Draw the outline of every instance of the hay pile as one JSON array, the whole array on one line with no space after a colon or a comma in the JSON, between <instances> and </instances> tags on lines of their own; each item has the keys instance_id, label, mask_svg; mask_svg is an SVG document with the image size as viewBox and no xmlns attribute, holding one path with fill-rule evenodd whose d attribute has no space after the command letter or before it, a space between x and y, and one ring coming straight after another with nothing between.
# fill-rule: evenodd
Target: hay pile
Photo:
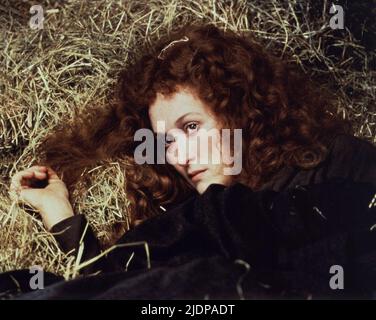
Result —
<instances>
[{"instance_id":1,"label":"hay pile","mask_svg":"<svg viewBox=\"0 0 376 320\"><path fill-rule=\"evenodd\" d=\"M338 112L352 120L358 136L376 143L375 108L375 73L370 66L376 62L371 46L355 35L359 30L333 30L329 28L330 13L328 1L233 1L191 0L66 1L63 5L56 1L38 1L44 8L44 29L34 31L29 27L30 9L35 1L3 1L0 5L1 62L0 85L0 231L0 272L39 264L46 270L63 275L68 279L74 277L76 265L73 257L62 255L51 235L47 233L37 215L29 215L23 206L11 202L8 196L9 177L17 171L38 163L38 155L35 151L43 137L57 124L62 121L69 123L76 111L90 112L91 107L106 104L114 85L115 77L119 70L127 64L129 55L135 53L149 36L158 36L187 22L199 20L214 23L220 27L253 32L262 43L280 56L292 58L313 77L325 82L338 94ZM86 215L103 243L107 243L117 222L127 225L127 200L123 189L124 181L124 165L120 162L110 162L99 166L85 173L91 186L78 186L74 196L75 211ZM357 26L356 22L348 18L345 27ZM364 28L363 35L370 35L368 29Z\"/></svg>"}]
</instances>

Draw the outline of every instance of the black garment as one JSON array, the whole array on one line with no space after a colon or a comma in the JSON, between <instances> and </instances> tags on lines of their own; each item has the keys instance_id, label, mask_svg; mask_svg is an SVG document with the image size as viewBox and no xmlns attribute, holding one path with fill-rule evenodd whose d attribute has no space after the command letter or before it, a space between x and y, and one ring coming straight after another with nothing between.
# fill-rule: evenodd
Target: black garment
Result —
<instances>
[{"instance_id":1,"label":"black garment","mask_svg":"<svg viewBox=\"0 0 376 320\"><path fill-rule=\"evenodd\" d=\"M376 206L368 208L376 189L370 184L338 181L302 187L281 193L270 191L254 192L239 183L228 188L217 184L211 184L204 194L190 199L176 208L147 221L126 233L118 243L130 246L119 247L84 269L85 274L101 271L101 275L79 278L67 282L63 281L19 297L25 299L95 298L100 299L174 299L178 298L219 299L296 297L301 298L336 297L369 298L376 297L376 230L372 229L376 222ZM344 271L344 290L332 290L329 284L331 278L330 269L332 265L340 265ZM85 226L84 215L78 215L61 222L55 229L62 229L69 224L83 231ZM89 258L99 253L98 248L90 241L84 257ZM147 241L150 257L149 261L144 246L130 244L141 241ZM148 260L151 266L148 270Z\"/></svg>"},{"instance_id":2,"label":"black garment","mask_svg":"<svg viewBox=\"0 0 376 320\"><path fill-rule=\"evenodd\" d=\"M300 185L318 184L334 178L342 178L349 179L356 182L369 182L376 186L376 147L371 143L351 135L341 134L335 137L329 145L329 153L325 160L313 169L304 170L297 168L293 168L289 166L285 166L274 179L262 186L261 190L267 190L282 191Z\"/></svg>"},{"instance_id":3,"label":"black garment","mask_svg":"<svg viewBox=\"0 0 376 320\"><path fill-rule=\"evenodd\" d=\"M78 278L67 282L61 281L40 290L21 295L21 299L97 298L102 299L172 299L184 298L215 299L298 297L359 297L376 298L376 226L375 205L369 205L376 191L375 180L376 151L372 145L355 138L342 138L334 142L325 166L318 167L316 171L308 170L306 176L299 173L284 180L289 182L308 179L309 185L296 185L281 192L266 190L255 192L240 183L227 188L213 183L203 195L195 195L180 205L156 217L151 218L127 233L119 240L117 248L82 269L82 275L88 275L100 271L99 275ZM78 245L86 225L84 215L77 215L61 222L53 227L53 232L64 231L55 237L64 251L78 250ZM87 261L100 253L99 245L90 227L85 232L82 261ZM332 265L340 265L344 271L344 290L332 290L328 284L332 276L329 272ZM9 278L9 273L0 275L0 293L2 280ZM339 158L352 159L353 163L337 162Z\"/></svg>"}]
</instances>

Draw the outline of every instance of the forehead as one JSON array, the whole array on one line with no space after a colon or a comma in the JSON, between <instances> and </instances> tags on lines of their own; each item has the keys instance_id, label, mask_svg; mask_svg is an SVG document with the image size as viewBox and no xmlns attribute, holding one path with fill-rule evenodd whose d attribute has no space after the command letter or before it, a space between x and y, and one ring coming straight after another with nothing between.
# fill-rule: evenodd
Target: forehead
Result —
<instances>
[{"instance_id":1,"label":"forehead","mask_svg":"<svg viewBox=\"0 0 376 320\"><path fill-rule=\"evenodd\" d=\"M208 116L209 112L208 108L194 93L194 92L187 88L179 88L175 93L170 96L165 96L159 93L158 93L154 103L150 105L149 110L149 116L153 130L156 131L157 125L157 121L165 121L166 130L175 126L175 121L186 114L192 112L201 114L203 116Z\"/></svg>"}]
</instances>

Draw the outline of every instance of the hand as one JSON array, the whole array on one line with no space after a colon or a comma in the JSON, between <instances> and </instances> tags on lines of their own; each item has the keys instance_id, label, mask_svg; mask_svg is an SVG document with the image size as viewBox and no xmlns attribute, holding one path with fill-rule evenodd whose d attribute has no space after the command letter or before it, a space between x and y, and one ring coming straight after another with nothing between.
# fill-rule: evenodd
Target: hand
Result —
<instances>
[{"instance_id":1,"label":"hand","mask_svg":"<svg viewBox=\"0 0 376 320\"><path fill-rule=\"evenodd\" d=\"M12 200L24 202L33 207L40 212L45 226L49 230L57 223L65 219L74 215L73 209L69 201L69 193L65 184L50 167L42 166L33 166L29 168L16 173L12 178L9 193Z\"/></svg>"}]
</instances>

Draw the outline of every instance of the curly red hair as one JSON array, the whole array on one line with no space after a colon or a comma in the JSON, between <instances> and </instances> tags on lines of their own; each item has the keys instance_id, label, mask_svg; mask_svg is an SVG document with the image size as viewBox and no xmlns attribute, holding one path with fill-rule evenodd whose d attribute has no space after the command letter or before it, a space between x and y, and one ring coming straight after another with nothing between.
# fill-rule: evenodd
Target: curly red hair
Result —
<instances>
[{"instance_id":1,"label":"curly red hair","mask_svg":"<svg viewBox=\"0 0 376 320\"><path fill-rule=\"evenodd\" d=\"M147 110L159 93L170 95L176 92L179 85L191 88L203 102L207 104L227 128L243 128L243 168L240 179L254 190L260 190L283 166L293 166L307 169L315 167L326 158L328 142L338 133L353 133L350 121L337 118L335 104L331 94L300 72L295 65L282 60L265 51L247 32L239 33L223 30L213 25L192 23L175 32L160 39L156 39L143 48L142 55L120 73L118 102L106 108L100 109L85 117L79 117L69 126L62 126L49 135L42 146L46 156L45 161L59 172L63 172L69 189L76 182L84 168L108 157L126 158L126 190L131 203L131 220L148 218L158 213L158 206L178 202L194 192L189 184L176 174L173 167L167 164L137 165L133 158L135 143L133 139L135 131L141 128L151 128ZM158 58L159 53L171 42L188 36L189 41L180 41L164 50L163 59Z\"/></svg>"}]
</instances>

